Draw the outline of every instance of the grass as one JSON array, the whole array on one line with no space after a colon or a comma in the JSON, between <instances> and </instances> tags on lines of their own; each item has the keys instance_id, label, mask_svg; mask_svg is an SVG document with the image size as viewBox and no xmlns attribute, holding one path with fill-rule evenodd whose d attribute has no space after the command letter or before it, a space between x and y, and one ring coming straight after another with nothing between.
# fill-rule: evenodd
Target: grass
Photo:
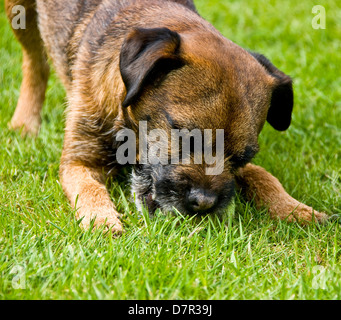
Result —
<instances>
[{"instance_id":1,"label":"grass","mask_svg":"<svg viewBox=\"0 0 341 320\"><path fill-rule=\"evenodd\" d=\"M126 234L116 239L103 235L101 231L85 232L80 229L58 181L58 169L63 137L65 94L55 75L50 78L41 132L37 139L25 138L7 128L18 97L21 78L21 57L20 48L11 32L3 10L3 0L0 0L0 262L0 299L341 299L341 226L335 221L322 226L313 225L303 228L296 224L271 220L265 210L256 210L253 205L237 198L235 216L224 223L208 218L198 221L188 217L160 215L150 221L147 214L139 215L129 199L129 191L126 186L114 183L110 191L118 208L123 215ZM326 9L326 30L314 30L311 25L313 1L278 1L212 1L196 0L199 11L227 37L244 47L265 54L272 62L294 78L296 100L292 126L287 132L277 133L267 124L260 136L261 151L254 161L276 175L293 196L318 210L333 214L341 214L340 177L341 152L341 80L339 70L341 63L341 52L339 47L341 10L336 1L319 1Z\"/></svg>"}]
</instances>

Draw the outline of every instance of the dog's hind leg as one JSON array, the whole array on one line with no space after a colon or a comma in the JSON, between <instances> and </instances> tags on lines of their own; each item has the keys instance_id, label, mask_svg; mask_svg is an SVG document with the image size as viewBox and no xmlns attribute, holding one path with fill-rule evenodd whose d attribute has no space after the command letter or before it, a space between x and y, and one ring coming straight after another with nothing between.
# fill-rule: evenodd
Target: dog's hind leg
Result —
<instances>
[{"instance_id":1,"label":"dog's hind leg","mask_svg":"<svg viewBox=\"0 0 341 320\"><path fill-rule=\"evenodd\" d=\"M289 221L297 221L303 224L313 221L322 222L326 221L328 217L325 213L321 213L291 197L285 190L277 178L273 176L261 167L251 164L249 164L240 169L236 177L237 184L242 190L248 200L254 200L256 204L257 208L267 207L272 218L276 218L277 217L283 220L287 219Z\"/></svg>"},{"instance_id":2,"label":"dog's hind leg","mask_svg":"<svg viewBox=\"0 0 341 320\"><path fill-rule=\"evenodd\" d=\"M22 63L23 76L18 103L10 124L11 128L16 129L22 129L23 134L37 135L41 124L41 110L45 98L45 94L49 73L49 67L45 51L38 27L38 22L36 8L36 4L34 0L5 0L5 6L6 12L14 33L21 44L23 53L23 65ZM24 28L17 26L13 23L14 19L18 15L19 11L23 9L25 22ZM15 7L19 5L23 7Z\"/></svg>"}]
</instances>

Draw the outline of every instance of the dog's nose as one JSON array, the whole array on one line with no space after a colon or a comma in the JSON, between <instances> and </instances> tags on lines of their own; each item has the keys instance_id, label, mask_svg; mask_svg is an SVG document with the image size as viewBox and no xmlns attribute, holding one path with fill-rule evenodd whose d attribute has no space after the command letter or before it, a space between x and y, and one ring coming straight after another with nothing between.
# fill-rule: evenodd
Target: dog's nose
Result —
<instances>
[{"instance_id":1,"label":"dog's nose","mask_svg":"<svg viewBox=\"0 0 341 320\"><path fill-rule=\"evenodd\" d=\"M201 213L205 212L214 207L217 203L218 197L211 191L206 190L202 189L192 188L188 195L187 200L187 204L190 211L197 213Z\"/></svg>"}]
</instances>

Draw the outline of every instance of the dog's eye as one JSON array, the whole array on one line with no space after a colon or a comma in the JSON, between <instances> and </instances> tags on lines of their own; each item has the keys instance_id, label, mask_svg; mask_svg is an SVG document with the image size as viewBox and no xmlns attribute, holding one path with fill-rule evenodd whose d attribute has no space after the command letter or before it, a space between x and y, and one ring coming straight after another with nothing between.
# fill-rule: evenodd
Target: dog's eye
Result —
<instances>
[{"instance_id":1,"label":"dog's eye","mask_svg":"<svg viewBox=\"0 0 341 320\"><path fill-rule=\"evenodd\" d=\"M259 150L259 148L256 144L255 146L247 146L242 154L236 154L231 156L230 161L231 164L233 169L237 169L243 167L252 160Z\"/></svg>"},{"instance_id":2,"label":"dog's eye","mask_svg":"<svg viewBox=\"0 0 341 320\"><path fill-rule=\"evenodd\" d=\"M180 139L179 150L180 157L182 157L183 153L184 150L189 151L189 153L193 155L195 152L196 151L195 146L195 139L192 135L190 138L189 136L189 146L188 144L186 149L183 145L183 141L184 140Z\"/></svg>"},{"instance_id":3,"label":"dog's eye","mask_svg":"<svg viewBox=\"0 0 341 320\"><path fill-rule=\"evenodd\" d=\"M190 139L190 153L193 154L194 154L195 150L195 141L193 136L191 136Z\"/></svg>"},{"instance_id":4,"label":"dog's eye","mask_svg":"<svg viewBox=\"0 0 341 320\"><path fill-rule=\"evenodd\" d=\"M251 161L251 159L249 160L243 159L239 159L232 157L231 160L230 164L231 162L232 169L234 169L235 170L245 166L245 165Z\"/></svg>"}]
</instances>

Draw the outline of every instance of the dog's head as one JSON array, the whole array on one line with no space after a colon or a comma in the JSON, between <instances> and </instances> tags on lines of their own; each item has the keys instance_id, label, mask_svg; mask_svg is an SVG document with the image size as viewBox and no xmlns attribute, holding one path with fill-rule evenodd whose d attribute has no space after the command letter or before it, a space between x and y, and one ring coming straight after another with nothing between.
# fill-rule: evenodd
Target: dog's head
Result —
<instances>
[{"instance_id":1,"label":"dog's head","mask_svg":"<svg viewBox=\"0 0 341 320\"><path fill-rule=\"evenodd\" d=\"M140 147L137 157L139 163L133 172L132 187L138 203L145 203L152 212L157 206L170 211L174 207L184 213L204 213L215 212L227 205L233 196L236 170L251 161L258 150L258 136L266 120L277 130L286 130L290 125L293 106L292 80L274 66L262 55L248 52L222 36L213 29L175 32L167 28L143 29L139 28L132 30L123 43L120 58L120 70L126 89L126 95L122 104L128 117L140 131L139 139ZM154 136L145 142L148 153L152 148L158 161L141 161L141 121L144 125L144 134ZM184 128L187 132L177 145L173 139L175 133L181 133ZM181 162L172 162L176 147ZM181 161L183 153L187 156L186 161ZM207 156L207 150L213 151Z\"/></svg>"}]
</instances>

